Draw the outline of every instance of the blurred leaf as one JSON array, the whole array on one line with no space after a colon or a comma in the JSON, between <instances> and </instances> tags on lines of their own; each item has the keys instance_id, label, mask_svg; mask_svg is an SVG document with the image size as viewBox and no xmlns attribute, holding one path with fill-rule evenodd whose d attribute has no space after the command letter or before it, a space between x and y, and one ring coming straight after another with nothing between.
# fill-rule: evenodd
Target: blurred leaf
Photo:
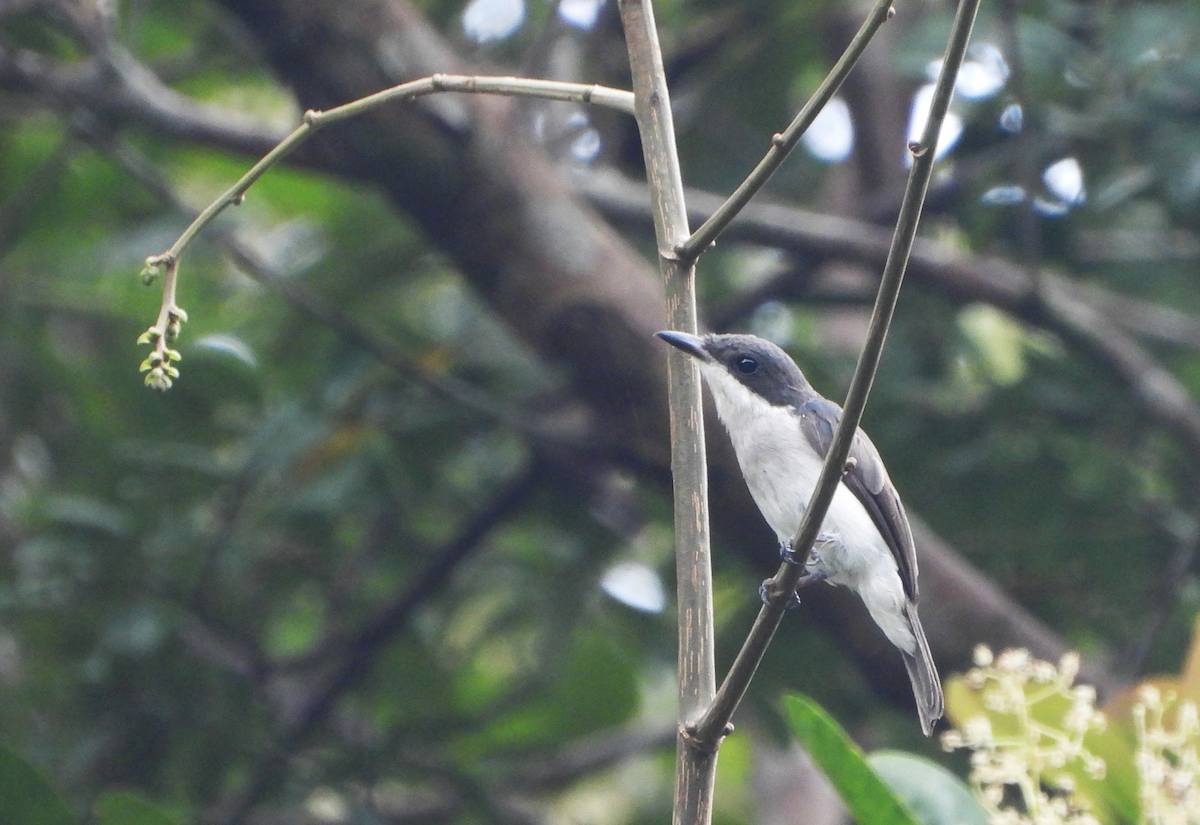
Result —
<instances>
[{"instance_id":1,"label":"blurred leaf","mask_svg":"<svg viewBox=\"0 0 1200 825\"><path fill-rule=\"evenodd\" d=\"M100 499L91 496L62 493L47 495L43 503L44 514L48 519L61 525L90 529L120 538L125 537L130 531L132 519L122 509Z\"/></svg>"},{"instance_id":2,"label":"blurred leaf","mask_svg":"<svg viewBox=\"0 0 1200 825\"><path fill-rule=\"evenodd\" d=\"M1186 661L1179 679L1179 698L1192 701L1200 705L1200 615L1197 615L1193 628L1193 633Z\"/></svg>"},{"instance_id":3,"label":"blurred leaf","mask_svg":"<svg viewBox=\"0 0 1200 825\"><path fill-rule=\"evenodd\" d=\"M967 784L960 778L942 766L923 757L901 751L875 751L867 757L868 764L915 815L927 825L987 825L987 812L980 804Z\"/></svg>"},{"instance_id":4,"label":"blurred leaf","mask_svg":"<svg viewBox=\"0 0 1200 825\"><path fill-rule=\"evenodd\" d=\"M834 720L812 700L800 694L790 694L783 697L784 710L793 733L832 783L858 825L920 825L897 796L871 768L862 752Z\"/></svg>"},{"instance_id":5,"label":"blurred leaf","mask_svg":"<svg viewBox=\"0 0 1200 825\"><path fill-rule=\"evenodd\" d=\"M959 327L975 349L980 378L988 382L1003 385L1014 384L1025 375L1025 352L1027 335L1022 326L1010 316L989 305L973 304L960 311L958 318Z\"/></svg>"},{"instance_id":6,"label":"blurred leaf","mask_svg":"<svg viewBox=\"0 0 1200 825\"><path fill-rule=\"evenodd\" d=\"M1109 728L1093 740L1089 736L1088 745L1106 762L1107 774L1102 784L1106 800L1126 818L1135 817L1140 810L1139 792L1140 782L1134 761L1136 757L1136 736L1131 713L1141 687L1147 685L1156 687L1165 695L1173 694L1181 700L1200 704L1200 614L1194 621L1192 639L1185 663L1179 676L1162 676L1146 679L1112 698L1104 707ZM1178 705L1167 712L1167 724L1172 724Z\"/></svg>"},{"instance_id":7,"label":"blurred leaf","mask_svg":"<svg viewBox=\"0 0 1200 825\"><path fill-rule=\"evenodd\" d=\"M76 825L75 819L42 774L9 749L0 746L0 821L6 825Z\"/></svg>"},{"instance_id":8,"label":"blurred leaf","mask_svg":"<svg viewBox=\"0 0 1200 825\"><path fill-rule=\"evenodd\" d=\"M637 709L639 698L635 671L629 658L601 633L582 631L575 634L573 645L562 663L560 675L547 694L541 697L529 696L537 701L528 703L521 709L504 717L488 731L488 737L501 744L516 745L544 744L594 732L628 720Z\"/></svg>"},{"instance_id":9,"label":"blurred leaf","mask_svg":"<svg viewBox=\"0 0 1200 825\"><path fill-rule=\"evenodd\" d=\"M282 612L271 619L266 629L265 648L271 656L281 658L295 657L308 652L320 641L325 615L325 605L321 592L314 584L296 589L286 604L282 605Z\"/></svg>"},{"instance_id":10,"label":"blurred leaf","mask_svg":"<svg viewBox=\"0 0 1200 825\"><path fill-rule=\"evenodd\" d=\"M96 825L175 825L175 821L154 805L133 794L122 792L105 794L96 804L95 808L97 819Z\"/></svg>"}]
</instances>

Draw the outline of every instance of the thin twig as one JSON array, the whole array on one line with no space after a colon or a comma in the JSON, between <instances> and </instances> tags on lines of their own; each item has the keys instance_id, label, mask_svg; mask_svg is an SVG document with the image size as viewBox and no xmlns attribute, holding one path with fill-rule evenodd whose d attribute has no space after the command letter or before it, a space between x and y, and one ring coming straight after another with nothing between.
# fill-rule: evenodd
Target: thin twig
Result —
<instances>
[{"instance_id":1,"label":"thin twig","mask_svg":"<svg viewBox=\"0 0 1200 825\"><path fill-rule=\"evenodd\" d=\"M599 446L596 440L577 437L561 428L555 429L545 427L526 413L520 413L507 403L449 375L430 370L360 324L356 319L293 280L280 277L261 261L258 256L229 229L219 227L214 231L217 245L230 256L249 277L281 297L293 306L326 326L349 343L370 354L397 375L418 385L433 394L526 436L535 442L591 452ZM166 176L147 158L125 142L78 130L82 137L122 167L162 202L184 215L195 215L177 194Z\"/></svg>"},{"instance_id":2,"label":"thin twig","mask_svg":"<svg viewBox=\"0 0 1200 825\"><path fill-rule=\"evenodd\" d=\"M141 366L147 372L146 385L162 390L167 390L178 373L172 362L179 360L179 354L171 347L187 317L176 301L175 292L181 256L200 233L229 207L242 203L246 193L267 171L301 146L310 136L323 127L364 113L390 101L411 99L440 92L455 92L519 96L597 104L629 113L633 111L633 93L597 85L510 77L488 77L436 74L429 77L407 82L325 111L308 110L299 125L239 179L205 208L166 251L147 258L142 277L148 283L161 275L164 280L164 294L157 321L138 341L152 345L151 353Z\"/></svg>"},{"instance_id":3,"label":"thin twig","mask_svg":"<svg viewBox=\"0 0 1200 825\"><path fill-rule=\"evenodd\" d=\"M633 114L633 93L597 85L510 77L494 77L436 74L429 77L407 82L328 110L305 112L302 123L205 209L166 252L148 259L148 264L176 262L197 234L229 206L239 204L247 191L263 174L297 148L316 131L330 124L362 114L388 102L415 98L441 92L456 92L518 96L596 104Z\"/></svg>"},{"instance_id":4,"label":"thin twig","mask_svg":"<svg viewBox=\"0 0 1200 825\"><path fill-rule=\"evenodd\" d=\"M792 543L801 563L782 564L776 575L766 583L772 602L764 605L716 696L715 701L695 726L695 737L703 743L715 743L723 735L783 617L783 605L794 590L842 476L852 440L856 433L882 352L915 236L936 153L935 148L969 39L980 0L961 0L937 83L926 128L920 142L910 145L913 163L865 344L853 377L840 420L814 493Z\"/></svg>"},{"instance_id":5,"label":"thin twig","mask_svg":"<svg viewBox=\"0 0 1200 825\"><path fill-rule=\"evenodd\" d=\"M838 90L882 24L894 16L895 10L890 0L878 0L867 18L839 60L785 131L774 135L770 149L752 172L695 233L675 250L680 258L689 261L699 256L715 239L767 182L791 152L804 133Z\"/></svg>"}]
</instances>

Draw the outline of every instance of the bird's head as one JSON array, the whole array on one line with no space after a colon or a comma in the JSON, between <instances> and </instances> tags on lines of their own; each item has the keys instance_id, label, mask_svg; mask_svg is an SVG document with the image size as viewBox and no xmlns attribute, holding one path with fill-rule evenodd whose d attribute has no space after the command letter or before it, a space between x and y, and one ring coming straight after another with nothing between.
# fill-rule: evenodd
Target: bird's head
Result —
<instances>
[{"instance_id":1,"label":"bird's head","mask_svg":"<svg viewBox=\"0 0 1200 825\"><path fill-rule=\"evenodd\" d=\"M656 334L663 340L698 360L705 375L711 385L718 381L724 384L731 379L774 406L793 406L798 403L800 395L811 391L811 387L801 371L789 355L777 345L760 337L744 334L713 334L698 336L676 331L663 331Z\"/></svg>"}]
</instances>

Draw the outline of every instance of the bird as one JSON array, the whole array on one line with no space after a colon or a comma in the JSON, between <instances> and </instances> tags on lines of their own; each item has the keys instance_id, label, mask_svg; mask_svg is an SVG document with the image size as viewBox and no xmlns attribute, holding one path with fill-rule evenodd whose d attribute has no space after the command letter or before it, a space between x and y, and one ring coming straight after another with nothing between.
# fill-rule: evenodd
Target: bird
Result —
<instances>
[{"instance_id":1,"label":"bird","mask_svg":"<svg viewBox=\"0 0 1200 825\"><path fill-rule=\"evenodd\" d=\"M797 563L790 546L813 493L843 409L817 392L787 352L768 340L749 334L711 334L699 336L677 331L661 331L658 337L695 359L734 447L742 475L760 512L779 539L784 560ZM918 613L918 570L913 537L904 507L875 446L861 429L856 430L847 463L810 556L802 585L824 581L856 591L876 624L899 651L911 681L922 729L928 737L945 710L942 688Z\"/></svg>"}]
</instances>

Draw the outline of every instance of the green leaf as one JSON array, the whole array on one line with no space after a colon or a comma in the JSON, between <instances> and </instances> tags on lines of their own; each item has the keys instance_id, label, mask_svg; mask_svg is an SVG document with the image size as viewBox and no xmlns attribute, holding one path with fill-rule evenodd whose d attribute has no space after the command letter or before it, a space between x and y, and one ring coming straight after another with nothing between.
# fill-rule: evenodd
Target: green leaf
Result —
<instances>
[{"instance_id":1,"label":"green leaf","mask_svg":"<svg viewBox=\"0 0 1200 825\"><path fill-rule=\"evenodd\" d=\"M987 825L987 812L978 801L967 784L960 778L942 766L925 758L904 752L884 750L874 752L867 757L868 764L915 815L927 825Z\"/></svg>"},{"instance_id":2,"label":"green leaf","mask_svg":"<svg viewBox=\"0 0 1200 825\"><path fill-rule=\"evenodd\" d=\"M64 803L41 773L8 748L0 747L0 821L8 825L76 825L76 821Z\"/></svg>"},{"instance_id":3,"label":"green leaf","mask_svg":"<svg viewBox=\"0 0 1200 825\"><path fill-rule=\"evenodd\" d=\"M155 806L135 795L124 792L117 792L104 795L95 806L97 825L175 825L174 820Z\"/></svg>"},{"instance_id":4,"label":"green leaf","mask_svg":"<svg viewBox=\"0 0 1200 825\"><path fill-rule=\"evenodd\" d=\"M920 825L918 821L868 764L862 752L832 718L812 700L800 694L788 694L782 701L791 730L832 783L858 825Z\"/></svg>"}]
</instances>

